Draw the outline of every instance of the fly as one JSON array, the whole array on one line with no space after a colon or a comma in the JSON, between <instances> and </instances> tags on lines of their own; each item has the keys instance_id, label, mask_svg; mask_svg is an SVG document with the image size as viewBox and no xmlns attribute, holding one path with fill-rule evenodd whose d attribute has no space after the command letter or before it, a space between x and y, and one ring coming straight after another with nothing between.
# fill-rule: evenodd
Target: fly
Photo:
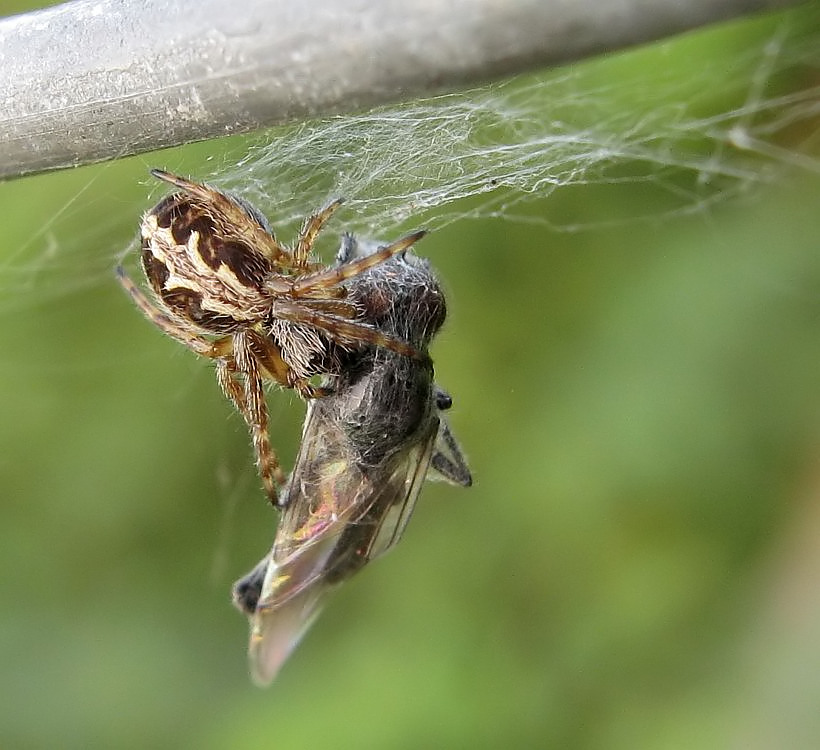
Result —
<instances>
[{"instance_id":1,"label":"fly","mask_svg":"<svg viewBox=\"0 0 820 750\"><path fill-rule=\"evenodd\" d=\"M424 478L429 474L466 487L472 482L466 461L441 414L452 405L450 397L434 383L430 357L408 357L379 346L360 351L350 353L330 395L310 402L296 462L282 494L285 506L270 553L252 571L233 586L234 603L251 619L250 656L252 676L259 685L269 684L314 619L330 591L398 542L411 516ZM447 315L443 294L428 264L407 251L357 277L348 284L349 291L367 313L367 320L385 335L401 338L423 354ZM342 264L373 250L346 234L338 260Z\"/></svg>"}]
</instances>

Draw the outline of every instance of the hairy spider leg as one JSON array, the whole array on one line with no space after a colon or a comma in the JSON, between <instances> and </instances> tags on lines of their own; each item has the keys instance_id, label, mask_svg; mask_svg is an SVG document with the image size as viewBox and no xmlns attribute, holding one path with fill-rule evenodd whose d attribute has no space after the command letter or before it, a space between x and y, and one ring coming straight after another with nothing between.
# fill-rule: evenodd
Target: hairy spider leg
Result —
<instances>
[{"instance_id":1,"label":"hairy spider leg","mask_svg":"<svg viewBox=\"0 0 820 750\"><path fill-rule=\"evenodd\" d=\"M308 379L295 377L292 368L286 363L282 357L280 348L272 339L252 329L247 329L247 334L251 342L254 356L263 369L263 374L283 386L296 389L300 396L305 399L320 398L328 395L331 390L312 385Z\"/></svg>"},{"instance_id":2,"label":"hairy spider leg","mask_svg":"<svg viewBox=\"0 0 820 750\"><path fill-rule=\"evenodd\" d=\"M366 256L312 273L303 275L295 279L269 279L266 285L271 291L296 297L303 296L310 296L311 292L322 290L335 286L348 279L361 274L406 250L426 235L426 231L421 230L413 233L391 244L381 247L374 252Z\"/></svg>"},{"instance_id":3,"label":"hairy spider leg","mask_svg":"<svg viewBox=\"0 0 820 750\"><path fill-rule=\"evenodd\" d=\"M322 209L312 214L306 218L302 226L293 254L295 263L299 266L303 266L307 264L315 239L325 225L336 211L342 204L344 199L338 198Z\"/></svg>"},{"instance_id":4,"label":"hairy spider leg","mask_svg":"<svg viewBox=\"0 0 820 750\"><path fill-rule=\"evenodd\" d=\"M157 308L125 273L122 267L117 267L116 274L121 284L144 315L165 333L198 354L216 360L217 380L223 392L242 415L250 430L259 472L271 504L279 505L277 486L285 483L285 478L276 454L270 444L268 432L268 415L261 378L253 346L264 342L264 338L243 331L212 341L202 336L195 335ZM276 346L269 342L264 349L263 367L273 380L287 386L292 385L289 369L277 351L270 351ZM242 375L243 384L237 382L236 375Z\"/></svg>"},{"instance_id":5,"label":"hairy spider leg","mask_svg":"<svg viewBox=\"0 0 820 750\"><path fill-rule=\"evenodd\" d=\"M239 238L269 258L273 263L289 267L294 266L292 254L275 239L274 235L249 216L241 206L221 192L204 184L198 183L160 169L151 169L151 174L155 177L179 188L209 207L210 213L218 216L225 225L237 230Z\"/></svg>"},{"instance_id":6,"label":"hairy spider leg","mask_svg":"<svg viewBox=\"0 0 820 750\"><path fill-rule=\"evenodd\" d=\"M327 332L331 338L343 344L362 343L375 345L414 359L426 359L430 356L421 352L405 342L387 335L365 323L359 323L317 311L297 300L277 300L272 303L272 313L274 317L320 329Z\"/></svg>"},{"instance_id":7,"label":"hairy spider leg","mask_svg":"<svg viewBox=\"0 0 820 750\"><path fill-rule=\"evenodd\" d=\"M114 270L119 281L134 303L143 313L146 317L165 333L198 354L211 358L221 356L225 340L230 337L216 341L209 340L203 336L192 333L188 327L178 322L155 306L125 272L121 265Z\"/></svg>"},{"instance_id":8,"label":"hairy spider leg","mask_svg":"<svg viewBox=\"0 0 820 750\"><path fill-rule=\"evenodd\" d=\"M341 298L311 298L301 297L298 301L300 304L330 316L341 318L348 320L355 320L361 313L361 307L356 302ZM347 291L342 287L338 288L347 296Z\"/></svg>"},{"instance_id":9,"label":"hairy spider leg","mask_svg":"<svg viewBox=\"0 0 820 750\"><path fill-rule=\"evenodd\" d=\"M324 293L346 280L359 275L401 253L425 236L426 231L417 231L366 256L317 272L304 275L296 279L271 278L266 282L267 286L277 297L272 306L272 313L275 317L312 326L325 331L332 337L343 342L361 342L379 346L416 359L425 359L429 356L421 353L405 342L383 333L368 325L316 310L313 306L326 306L327 300L311 298L311 294Z\"/></svg>"},{"instance_id":10,"label":"hairy spider leg","mask_svg":"<svg viewBox=\"0 0 820 750\"><path fill-rule=\"evenodd\" d=\"M260 440L256 440L256 425L245 394L248 387L248 375L244 375L244 381L240 382L236 377L241 374L237 363L233 358L221 357L216 360L216 370L217 380L223 392L243 417L251 432L256 459L256 465L269 501L276 507L281 507L277 486L284 484L285 478L275 452L270 445L266 426Z\"/></svg>"},{"instance_id":11,"label":"hairy spider leg","mask_svg":"<svg viewBox=\"0 0 820 750\"><path fill-rule=\"evenodd\" d=\"M277 485L282 486L286 480L276 453L270 443L268 428L268 412L261 375L254 345L256 343L248 331L238 331L232 335L233 353L231 357L220 357L217 361L217 379L222 390L244 418L250 430L258 470L270 502L275 506L280 507ZM242 382L237 382L237 376L241 376Z\"/></svg>"}]
</instances>

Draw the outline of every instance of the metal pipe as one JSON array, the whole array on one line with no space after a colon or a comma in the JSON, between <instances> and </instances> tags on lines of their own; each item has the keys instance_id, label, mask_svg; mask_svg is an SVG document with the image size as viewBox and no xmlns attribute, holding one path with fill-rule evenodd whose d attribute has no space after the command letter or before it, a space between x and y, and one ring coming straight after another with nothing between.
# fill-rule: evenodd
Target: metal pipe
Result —
<instances>
[{"instance_id":1,"label":"metal pipe","mask_svg":"<svg viewBox=\"0 0 820 750\"><path fill-rule=\"evenodd\" d=\"M796 0L417 0L244 0L240 8L223 0L77 0L58 6L0 20L0 179L84 164L311 117L358 110L461 87L645 42L739 15L797 4Z\"/></svg>"}]
</instances>

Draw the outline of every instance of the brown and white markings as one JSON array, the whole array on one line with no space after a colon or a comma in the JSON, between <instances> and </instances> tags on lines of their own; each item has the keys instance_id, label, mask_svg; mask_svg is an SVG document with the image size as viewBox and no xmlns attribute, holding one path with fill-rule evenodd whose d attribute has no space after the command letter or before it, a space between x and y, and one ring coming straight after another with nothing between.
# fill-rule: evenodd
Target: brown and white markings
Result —
<instances>
[{"instance_id":1,"label":"brown and white markings","mask_svg":"<svg viewBox=\"0 0 820 750\"><path fill-rule=\"evenodd\" d=\"M472 480L465 460L440 413L451 406L451 398L434 384L430 360L405 357L382 347L351 354L331 396L309 403L300 449L284 494L285 506L270 554L234 586L234 604L248 616L251 624L250 659L253 678L261 686L270 683L317 613L328 593L398 541L409 519L422 484L429 471L455 484L469 486ZM426 263L408 252L362 275L351 284L351 292L385 332L410 342L422 352L444 320L444 297ZM345 263L358 251L354 238L346 236L341 255Z\"/></svg>"},{"instance_id":2,"label":"brown and white markings","mask_svg":"<svg viewBox=\"0 0 820 750\"><path fill-rule=\"evenodd\" d=\"M161 170L152 170L152 175L181 189L165 198L143 216L141 227L141 263L154 297L152 302L119 266L116 275L139 309L160 329L196 353L215 360L219 386L243 416L251 432L258 467L268 498L278 505L278 487L285 479L268 436L268 415L263 386L265 379L295 390L306 399L327 395L332 379L327 379L326 388L317 388L309 381L317 375L337 375L346 352L373 345L412 359L427 357L402 339L386 334L366 316L359 301L351 296L345 283L412 246L425 232L415 232L368 255L326 267L312 257L313 242L342 201L337 200L307 218L292 248L277 241L265 217L244 200Z\"/></svg>"}]
</instances>

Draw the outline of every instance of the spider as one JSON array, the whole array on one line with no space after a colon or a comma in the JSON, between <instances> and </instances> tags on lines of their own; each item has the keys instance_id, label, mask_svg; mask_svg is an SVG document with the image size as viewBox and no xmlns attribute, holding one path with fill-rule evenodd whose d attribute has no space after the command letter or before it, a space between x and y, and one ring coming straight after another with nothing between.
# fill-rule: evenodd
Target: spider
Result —
<instances>
[{"instance_id":1,"label":"spider","mask_svg":"<svg viewBox=\"0 0 820 750\"><path fill-rule=\"evenodd\" d=\"M340 198L307 217L292 248L278 242L264 216L243 199L155 168L150 174L180 189L163 199L143 216L141 226L141 263L154 297L154 302L118 266L117 277L136 305L158 328L198 354L215 360L218 385L243 417L250 431L257 465L267 495L273 505L280 507L278 488L286 481L268 434L268 412L262 383L267 380L297 391L303 399L327 396L330 390L311 384L316 375L338 375L341 351L378 346L415 359L428 358L406 342L381 332L364 318L365 311L343 283L407 249L424 236L425 232L417 231L366 256L326 267L310 256L317 235L342 203Z\"/></svg>"}]
</instances>

